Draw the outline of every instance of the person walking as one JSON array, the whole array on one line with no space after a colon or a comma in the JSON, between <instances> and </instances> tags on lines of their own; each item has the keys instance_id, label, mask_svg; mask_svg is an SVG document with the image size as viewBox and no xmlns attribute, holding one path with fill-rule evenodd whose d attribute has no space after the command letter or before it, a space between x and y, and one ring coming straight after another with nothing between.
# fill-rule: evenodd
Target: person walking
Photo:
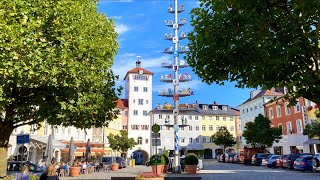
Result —
<instances>
[{"instance_id":1,"label":"person walking","mask_svg":"<svg viewBox=\"0 0 320 180\"><path fill-rule=\"evenodd\" d=\"M55 167L52 163L51 165L47 166L47 168L45 172L41 175L39 180L59 180Z\"/></svg>"},{"instance_id":2,"label":"person walking","mask_svg":"<svg viewBox=\"0 0 320 180\"><path fill-rule=\"evenodd\" d=\"M21 173L20 173L16 176L14 180L29 180L29 166L28 165L24 165L22 169L21 168Z\"/></svg>"}]
</instances>

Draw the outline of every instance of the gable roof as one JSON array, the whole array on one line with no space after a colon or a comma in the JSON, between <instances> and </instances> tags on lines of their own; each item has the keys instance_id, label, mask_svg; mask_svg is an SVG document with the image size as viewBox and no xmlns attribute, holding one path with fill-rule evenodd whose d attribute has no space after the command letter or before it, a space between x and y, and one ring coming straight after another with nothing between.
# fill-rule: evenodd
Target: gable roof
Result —
<instances>
[{"instance_id":1,"label":"gable roof","mask_svg":"<svg viewBox=\"0 0 320 180\"><path fill-rule=\"evenodd\" d=\"M117 106L123 109L126 108L128 108L128 99L118 99L117 102Z\"/></svg>"},{"instance_id":2,"label":"gable roof","mask_svg":"<svg viewBox=\"0 0 320 180\"><path fill-rule=\"evenodd\" d=\"M282 96L286 93L285 92L284 88L273 88L270 90L262 90L255 96L253 98L249 97L246 101L239 105L240 106L247 103L251 101L259 98L265 96Z\"/></svg>"},{"instance_id":3,"label":"gable roof","mask_svg":"<svg viewBox=\"0 0 320 180\"><path fill-rule=\"evenodd\" d=\"M154 75L154 73L150 71L144 69L140 67L136 67L136 68L129 70L126 74L124 78L124 80L125 80L129 73L137 73L138 74L140 70L143 70L143 74L147 74Z\"/></svg>"}]
</instances>

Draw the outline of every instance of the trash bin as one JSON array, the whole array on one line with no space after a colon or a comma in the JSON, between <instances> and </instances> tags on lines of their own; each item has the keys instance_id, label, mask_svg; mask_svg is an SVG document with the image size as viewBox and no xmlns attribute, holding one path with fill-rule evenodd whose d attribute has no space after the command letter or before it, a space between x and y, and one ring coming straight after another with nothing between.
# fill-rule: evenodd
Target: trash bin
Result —
<instances>
[{"instance_id":1,"label":"trash bin","mask_svg":"<svg viewBox=\"0 0 320 180\"><path fill-rule=\"evenodd\" d=\"M131 162L131 167L134 167L135 165L135 159L132 159Z\"/></svg>"}]
</instances>

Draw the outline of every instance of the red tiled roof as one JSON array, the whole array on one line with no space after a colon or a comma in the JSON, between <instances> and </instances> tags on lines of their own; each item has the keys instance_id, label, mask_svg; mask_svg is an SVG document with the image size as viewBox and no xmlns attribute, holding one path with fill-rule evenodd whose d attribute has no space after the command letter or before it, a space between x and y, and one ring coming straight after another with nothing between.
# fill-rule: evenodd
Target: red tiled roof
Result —
<instances>
[{"instance_id":1,"label":"red tiled roof","mask_svg":"<svg viewBox=\"0 0 320 180\"><path fill-rule=\"evenodd\" d=\"M261 90L261 92L259 92L256 96L251 99L252 98L248 98L245 102L244 101L241 105L245 104L253 100L263 96L282 96L284 95L283 88L273 88L270 90Z\"/></svg>"},{"instance_id":2,"label":"red tiled roof","mask_svg":"<svg viewBox=\"0 0 320 180\"><path fill-rule=\"evenodd\" d=\"M128 71L124 78L124 80L125 80L128 74L131 73L137 73L138 74L140 70L143 70L143 74L148 74L153 75L154 73L150 71L144 69L140 67L137 67L133 69Z\"/></svg>"},{"instance_id":3,"label":"red tiled roof","mask_svg":"<svg viewBox=\"0 0 320 180\"><path fill-rule=\"evenodd\" d=\"M118 99L117 102L117 106L123 109L128 107L128 100L126 99Z\"/></svg>"}]
</instances>

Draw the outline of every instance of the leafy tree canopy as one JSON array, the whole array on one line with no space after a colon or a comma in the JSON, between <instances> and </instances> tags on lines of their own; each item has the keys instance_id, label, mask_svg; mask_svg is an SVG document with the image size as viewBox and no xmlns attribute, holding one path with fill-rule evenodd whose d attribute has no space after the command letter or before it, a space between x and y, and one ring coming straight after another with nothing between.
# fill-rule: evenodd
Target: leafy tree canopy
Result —
<instances>
[{"instance_id":1,"label":"leafy tree canopy","mask_svg":"<svg viewBox=\"0 0 320 180\"><path fill-rule=\"evenodd\" d=\"M105 15L97 12L97 0L59 0L55 1L49 0L0 0L0 7L0 105L1 109L0 124L0 148L7 148L9 137L13 129L26 124L39 124L45 120L50 124L55 125L74 126L78 128L89 128L93 126L101 127L117 116L118 112L114 107L120 89L114 87L116 78L110 69L113 63L113 59L118 48L117 37L113 21L107 19ZM1 170L0 176L4 174ZM2 162L0 164L7 164Z\"/></svg>"},{"instance_id":2,"label":"leafy tree canopy","mask_svg":"<svg viewBox=\"0 0 320 180\"><path fill-rule=\"evenodd\" d=\"M132 138L128 138L128 132L125 130L121 130L120 132L120 136L119 134L116 135L110 134L107 136L110 146L111 149L118 151L122 153L126 153L129 149L133 148L138 143Z\"/></svg>"},{"instance_id":3,"label":"leafy tree canopy","mask_svg":"<svg viewBox=\"0 0 320 180\"><path fill-rule=\"evenodd\" d=\"M223 147L224 151L227 147L231 147L235 145L236 143L235 138L233 137L225 126L221 126L223 127L220 127L219 131L215 133L212 137L213 138L213 142L217 145L221 147Z\"/></svg>"},{"instance_id":4,"label":"leafy tree canopy","mask_svg":"<svg viewBox=\"0 0 320 180\"><path fill-rule=\"evenodd\" d=\"M245 128L245 129L242 136L245 137L247 144L250 144L255 147L263 148L272 146L273 142L278 139L281 139L282 131L282 127L277 128L273 127L270 126L271 122L269 119L260 114L254 119L254 122L250 122L246 123Z\"/></svg>"},{"instance_id":5,"label":"leafy tree canopy","mask_svg":"<svg viewBox=\"0 0 320 180\"><path fill-rule=\"evenodd\" d=\"M189 35L189 42L190 50L186 58L196 74L208 84L215 83L223 85L225 81L233 81L237 82L237 87L259 88L260 87L268 89L275 87L287 87L289 92L286 98L292 101L301 96L313 101L320 105L320 69L319 63L320 61L320 26L319 22L320 16L320 0L221 0L216 0L212 1L204 0L200 0L200 6L191 11L192 18L191 23L194 29Z\"/></svg>"}]
</instances>

